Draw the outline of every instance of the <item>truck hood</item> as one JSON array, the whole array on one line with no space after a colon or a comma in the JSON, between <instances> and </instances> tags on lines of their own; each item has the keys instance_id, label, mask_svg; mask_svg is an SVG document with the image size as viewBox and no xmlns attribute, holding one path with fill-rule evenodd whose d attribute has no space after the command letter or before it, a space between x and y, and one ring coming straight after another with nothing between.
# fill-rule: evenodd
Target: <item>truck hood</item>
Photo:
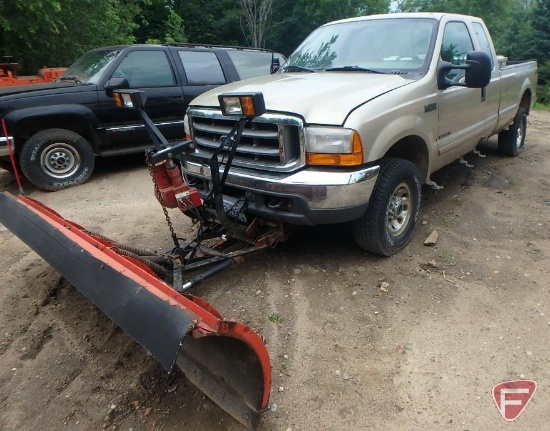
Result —
<instances>
[{"instance_id":1,"label":"truck hood","mask_svg":"<svg viewBox=\"0 0 550 431\"><path fill-rule=\"evenodd\" d=\"M379 96L416 81L395 75L348 72L289 73L278 74L237 82L214 89L199 96L191 103L191 107L219 107L218 94L226 92L263 92L264 98L268 112L279 112L294 113L302 116L307 124L343 125L349 113L357 107Z\"/></svg>"}]
</instances>

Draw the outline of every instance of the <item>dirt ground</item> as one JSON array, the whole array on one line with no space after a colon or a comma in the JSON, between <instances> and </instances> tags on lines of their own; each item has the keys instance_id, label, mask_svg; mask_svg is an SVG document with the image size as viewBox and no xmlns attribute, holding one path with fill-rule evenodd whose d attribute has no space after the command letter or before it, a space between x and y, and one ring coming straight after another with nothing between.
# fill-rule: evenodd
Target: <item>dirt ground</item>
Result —
<instances>
[{"instance_id":1,"label":"dirt ground","mask_svg":"<svg viewBox=\"0 0 550 431\"><path fill-rule=\"evenodd\" d=\"M443 190L424 189L421 220L410 245L395 257L381 258L365 254L355 246L347 225L301 229L287 243L252 257L218 277L208 280L197 293L207 298L224 316L242 321L258 330L266 338L274 372L270 411L265 413L259 429L266 430L550 430L550 144L550 112L534 111L530 118L526 149L519 158L511 159L498 155L494 138L480 147L485 159L471 153L466 157L474 169L456 162L433 175ZM166 375L160 365L24 244L0 225L0 412L0 431L70 430L243 430L242 426L209 401L178 372ZM49 194L26 185L26 192L75 222L126 243L167 250L171 243L161 209L153 198L149 175L140 156L99 160L96 173L86 185ZM506 424L492 401L491 388L501 381L520 378L536 380L539 386L530 404L516 422ZM0 190L18 190L10 173L0 170ZM189 232L188 220L174 212L177 232ZM435 228L440 236L435 247L426 247L422 243Z\"/></svg>"}]
</instances>

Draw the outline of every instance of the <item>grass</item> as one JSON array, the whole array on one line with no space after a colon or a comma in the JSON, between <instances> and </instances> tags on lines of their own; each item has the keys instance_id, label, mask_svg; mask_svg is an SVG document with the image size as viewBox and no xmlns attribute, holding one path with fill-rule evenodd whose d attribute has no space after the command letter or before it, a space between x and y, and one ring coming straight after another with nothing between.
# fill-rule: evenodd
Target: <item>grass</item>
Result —
<instances>
[{"instance_id":1,"label":"grass","mask_svg":"<svg viewBox=\"0 0 550 431\"><path fill-rule=\"evenodd\" d=\"M550 105L540 104L542 103L536 102L533 107L534 109L539 110L550 111Z\"/></svg>"},{"instance_id":2,"label":"grass","mask_svg":"<svg viewBox=\"0 0 550 431\"><path fill-rule=\"evenodd\" d=\"M283 323L284 319L278 312L272 312L269 316L269 320L274 323L279 323L277 324Z\"/></svg>"},{"instance_id":3,"label":"grass","mask_svg":"<svg viewBox=\"0 0 550 431\"><path fill-rule=\"evenodd\" d=\"M454 266L454 257L450 252L446 250L442 250L441 253L441 257L442 259L447 265Z\"/></svg>"}]
</instances>

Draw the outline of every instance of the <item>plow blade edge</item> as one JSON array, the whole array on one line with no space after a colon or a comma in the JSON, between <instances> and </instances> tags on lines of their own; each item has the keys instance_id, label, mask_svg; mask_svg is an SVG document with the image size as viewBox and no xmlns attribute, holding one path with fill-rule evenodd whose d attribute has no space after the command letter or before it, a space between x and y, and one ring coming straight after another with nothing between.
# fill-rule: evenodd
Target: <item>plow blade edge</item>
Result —
<instances>
[{"instance_id":1,"label":"plow blade edge","mask_svg":"<svg viewBox=\"0 0 550 431\"><path fill-rule=\"evenodd\" d=\"M262 340L253 330L237 322L227 321L209 304L201 298L181 295L161 280L139 262L116 253L116 247L103 239L95 237L76 224L63 218L37 201L23 196L15 197L5 191L0 197L0 222L24 242L54 268L119 326L154 356L168 372L176 363L193 383L222 408L242 423L253 429L258 423L262 412L267 408L271 383L271 369L268 353Z\"/></svg>"}]
</instances>

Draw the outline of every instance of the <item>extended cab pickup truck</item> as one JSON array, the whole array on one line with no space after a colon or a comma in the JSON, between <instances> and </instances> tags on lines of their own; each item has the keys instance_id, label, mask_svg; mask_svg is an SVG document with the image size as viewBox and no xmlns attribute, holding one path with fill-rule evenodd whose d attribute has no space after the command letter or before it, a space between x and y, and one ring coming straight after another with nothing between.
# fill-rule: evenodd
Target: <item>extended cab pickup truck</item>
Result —
<instances>
[{"instance_id":1,"label":"extended cab pickup truck","mask_svg":"<svg viewBox=\"0 0 550 431\"><path fill-rule=\"evenodd\" d=\"M218 95L262 94L267 112L249 122L228 172L224 195L228 208L238 206L240 219L258 217L271 222L305 225L351 222L356 242L365 250L382 255L391 255L404 247L410 239L418 217L421 200L421 184L430 182L431 173L475 149L479 142L498 133L498 147L505 155L516 156L524 147L527 117L535 99L537 68L535 61L508 65L496 54L485 24L478 18L460 15L415 13L361 17L329 23L315 30L296 50L277 74L220 87L196 98L188 109L187 132L193 140L195 160L207 160L235 121L221 113ZM182 169L189 182L207 196L210 176L208 164L187 160Z\"/></svg>"},{"instance_id":2,"label":"extended cab pickup truck","mask_svg":"<svg viewBox=\"0 0 550 431\"><path fill-rule=\"evenodd\" d=\"M184 138L183 120L188 103L198 95L219 85L271 73L276 65L273 52L267 50L185 44L167 45L140 45L105 47L88 52L71 66L57 82L27 86L0 87L0 117L5 119L10 141L14 141L16 157L26 178L41 189L54 190L83 183L92 173L96 157L138 152L152 145L139 117L134 111L117 109L111 94L113 89L130 88L143 90L148 98L146 111L168 140ZM0 167L9 168L7 141L3 131L0 135Z\"/></svg>"}]
</instances>

